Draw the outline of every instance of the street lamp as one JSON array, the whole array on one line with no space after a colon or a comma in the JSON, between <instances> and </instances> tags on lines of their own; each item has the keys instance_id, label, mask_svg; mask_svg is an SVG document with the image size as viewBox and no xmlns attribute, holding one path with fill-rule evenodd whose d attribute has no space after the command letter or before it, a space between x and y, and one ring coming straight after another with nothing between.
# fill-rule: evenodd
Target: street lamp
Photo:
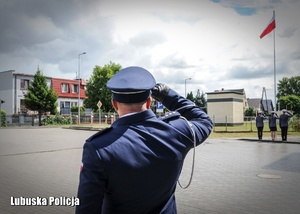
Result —
<instances>
[{"instance_id":1,"label":"street lamp","mask_svg":"<svg viewBox=\"0 0 300 214\"><path fill-rule=\"evenodd\" d=\"M80 56L86 54L86 52L82 52L84 53L80 53L78 56L78 124L80 124Z\"/></svg>"},{"instance_id":2,"label":"street lamp","mask_svg":"<svg viewBox=\"0 0 300 214\"><path fill-rule=\"evenodd\" d=\"M185 99L186 97L186 82L187 80L191 80L193 78L189 78L185 79Z\"/></svg>"}]
</instances>

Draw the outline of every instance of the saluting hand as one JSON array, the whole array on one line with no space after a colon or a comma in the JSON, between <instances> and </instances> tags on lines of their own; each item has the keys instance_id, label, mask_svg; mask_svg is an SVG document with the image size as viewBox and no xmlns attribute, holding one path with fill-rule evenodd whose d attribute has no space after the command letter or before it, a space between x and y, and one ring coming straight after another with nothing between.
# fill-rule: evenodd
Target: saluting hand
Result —
<instances>
[{"instance_id":1,"label":"saluting hand","mask_svg":"<svg viewBox=\"0 0 300 214\"><path fill-rule=\"evenodd\" d=\"M170 88L164 84L160 83L157 83L153 88L151 91L152 91L152 95L151 96L156 100L160 102L163 102L168 95Z\"/></svg>"}]
</instances>

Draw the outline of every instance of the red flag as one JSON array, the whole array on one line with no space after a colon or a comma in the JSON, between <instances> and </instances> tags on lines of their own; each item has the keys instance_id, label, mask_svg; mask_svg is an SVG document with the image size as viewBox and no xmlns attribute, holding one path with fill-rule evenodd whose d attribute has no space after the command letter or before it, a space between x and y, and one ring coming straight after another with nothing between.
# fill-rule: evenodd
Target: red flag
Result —
<instances>
[{"instance_id":1,"label":"red flag","mask_svg":"<svg viewBox=\"0 0 300 214\"><path fill-rule=\"evenodd\" d=\"M273 11L273 16L268 25L262 33L261 32L260 38L262 38L266 35L273 31L276 27L275 16L275 11Z\"/></svg>"}]
</instances>

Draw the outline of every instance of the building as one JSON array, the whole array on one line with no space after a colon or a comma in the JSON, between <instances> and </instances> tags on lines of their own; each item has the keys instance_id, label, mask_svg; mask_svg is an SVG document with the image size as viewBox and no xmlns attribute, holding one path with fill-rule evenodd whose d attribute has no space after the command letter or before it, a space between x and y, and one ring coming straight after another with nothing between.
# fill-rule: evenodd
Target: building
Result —
<instances>
[{"instance_id":1,"label":"building","mask_svg":"<svg viewBox=\"0 0 300 214\"><path fill-rule=\"evenodd\" d=\"M210 92L206 93L207 95L207 106L208 114L212 119L215 125L230 125L230 126L243 124L244 120L244 112L248 105L244 89L231 89L227 90L221 89L223 90L215 90L214 92Z\"/></svg>"},{"instance_id":2,"label":"building","mask_svg":"<svg viewBox=\"0 0 300 214\"><path fill-rule=\"evenodd\" d=\"M267 100L263 100L260 98L249 98L247 99L249 107L251 107L256 111L264 111L262 112L270 114L274 109L273 103L272 100L268 99Z\"/></svg>"},{"instance_id":3,"label":"building","mask_svg":"<svg viewBox=\"0 0 300 214\"><path fill-rule=\"evenodd\" d=\"M54 91L58 96L58 101L57 99L58 105L58 111L62 114L70 114L71 108L71 107L76 106L78 106L78 80L63 79L57 78L52 78L52 87ZM86 96L85 89L86 83L82 78L80 81L80 97L79 102L80 100L80 106L83 106L83 100L87 98Z\"/></svg>"},{"instance_id":4,"label":"building","mask_svg":"<svg viewBox=\"0 0 300 214\"><path fill-rule=\"evenodd\" d=\"M22 114L26 113L31 114L35 113L27 110L24 105L24 96L27 92L30 83L33 79L34 75L32 75L21 73L16 73L15 70L6 71L0 72L0 99L6 102L0 106L8 114ZM46 77L46 81L48 86L52 88L58 95L58 112L65 111L61 113L70 113L70 107L78 105L78 80L63 79L48 77ZM80 84L80 104L82 107L83 101L86 97L85 90L86 82L81 79Z\"/></svg>"},{"instance_id":5,"label":"building","mask_svg":"<svg viewBox=\"0 0 300 214\"><path fill-rule=\"evenodd\" d=\"M24 104L24 96L27 92L27 90L31 81L33 81L33 75L26 74L20 73L16 73L15 70L7 70L9 71L0 72L0 99L4 100L6 102L0 107L8 114L20 114L29 113L25 107ZM51 87L51 79L50 77L46 77L46 81L48 86Z\"/></svg>"}]
</instances>

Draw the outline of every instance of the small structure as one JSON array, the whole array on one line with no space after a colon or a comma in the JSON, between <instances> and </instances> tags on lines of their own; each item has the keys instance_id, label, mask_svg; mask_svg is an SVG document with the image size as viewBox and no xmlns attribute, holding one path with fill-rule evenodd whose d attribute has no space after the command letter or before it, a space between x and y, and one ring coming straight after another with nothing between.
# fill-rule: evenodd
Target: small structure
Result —
<instances>
[{"instance_id":1,"label":"small structure","mask_svg":"<svg viewBox=\"0 0 300 214\"><path fill-rule=\"evenodd\" d=\"M207 95L207 106L208 114L212 119L215 125L228 125L230 126L243 124L244 118L244 111L248 106L248 105L244 89L231 89L227 90L221 89L223 90L215 90L214 92L210 92L206 93Z\"/></svg>"},{"instance_id":2,"label":"small structure","mask_svg":"<svg viewBox=\"0 0 300 214\"><path fill-rule=\"evenodd\" d=\"M265 113L270 114L274 109L273 103L272 100L268 99L269 100L263 100L259 98L248 98L247 100L249 107L251 107L256 111L263 111Z\"/></svg>"}]
</instances>

